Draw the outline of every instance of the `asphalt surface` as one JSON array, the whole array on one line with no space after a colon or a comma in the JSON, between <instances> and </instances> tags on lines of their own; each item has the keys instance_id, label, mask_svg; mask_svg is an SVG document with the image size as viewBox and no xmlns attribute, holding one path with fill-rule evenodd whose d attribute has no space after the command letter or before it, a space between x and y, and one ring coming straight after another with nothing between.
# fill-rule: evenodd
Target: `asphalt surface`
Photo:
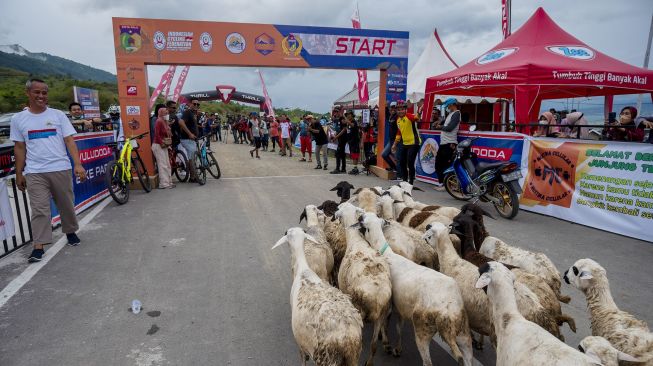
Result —
<instances>
[{"instance_id":1,"label":"asphalt surface","mask_svg":"<svg viewBox=\"0 0 653 366\"><path fill-rule=\"evenodd\" d=\"M345 178L355 186L389 185L373 176L333 176L309 164L268 152L261 152L261 160L250 158L245 145L217 145L224 179L208 179L207 185L179 184L174 190L155 190L149 194L134 191L127 205L119 206L112 202L79 233L83 243L78 247L65 247L13 297L0 310L0 365L299 365L298 351L290 327L289 293L292 281L287 246L271 251L271 247L289 227L297 226L302 206L337 198L329 189ZM562 272L579 258L592 257L606 268L616 302L621 308L650 323L653 281L653 244L527 212L521 211L515 220L486 220L490 233L512 244L546 253ZM577 335L562 327L567 343L575 347L580 339L590 334L588 317L584 297L568 285L562 290L573 298L562 310L575 318L578 329ZM386 355L380 346L375 359L375 365L420 365L421 361L415 346L411 325L404 327L404 353L399 359ZM27 267L26 260L30 247L0 260L0 286L4 287ZM415 192L416 199L425 202L460 205L444 193L432 191L427 184L417 183L428 192ZM431 343L432 360L439 365L456 365L438 344ZM486 349L475 356L485 365L494 365L494 352L487 344ZM143 311L136 316L128 311L133 299L143 302ZM369 344L370 326L365 326L364 344ZM391 327L391 343L397 340ZM360 359L365 361L368 346Z\"/></svg>"}]
</instances>

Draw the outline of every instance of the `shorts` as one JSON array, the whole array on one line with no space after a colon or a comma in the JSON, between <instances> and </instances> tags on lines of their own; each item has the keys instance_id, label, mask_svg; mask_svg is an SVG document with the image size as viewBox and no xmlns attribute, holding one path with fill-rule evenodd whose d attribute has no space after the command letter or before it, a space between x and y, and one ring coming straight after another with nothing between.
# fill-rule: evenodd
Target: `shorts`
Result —
<instances>
[{"instance_id":1,"label":"shorts","mask_svg":"<svg viewBox=\"0 0 653 366\"><path fill-rule=\"evenodd\" d=\"M194 140L186 139L181 139L181 144L187 154L187 158L190 160L194 157L197 150L197 146L195 141Z\"/></svg>"},{"instance_id":2,"label":"shorts","mask_svg":"<svg viewBox=\"0 0 653 366\"><path fill-rule=\"evenodd\" d=\"M360 152L360 142L358 141L354 141L356 142L348 142L350 154L355 154L353 153L359 154Z\"/></svg>"},{"instance_id":3,"label":"shorts","mask_svg":"<svg viewBox=\"0 0 653 366\"><path fill-rule=\"evenodd\" d=\"M300 140L301 152L303 153L305 152L312 153L312 144L311 137L309 136L300 136Z\"/></svg>"},{"instance_id":4,"label":"shorts","mask_svg":"<svg viewBox=\"0 0 653 366\"><path fill-rule=\"evenodd\" d=\"M257 148L257 149L261 147L261 138L259 137L254 137L254 140L255 148Z\"/></svg>"}]
</instances>

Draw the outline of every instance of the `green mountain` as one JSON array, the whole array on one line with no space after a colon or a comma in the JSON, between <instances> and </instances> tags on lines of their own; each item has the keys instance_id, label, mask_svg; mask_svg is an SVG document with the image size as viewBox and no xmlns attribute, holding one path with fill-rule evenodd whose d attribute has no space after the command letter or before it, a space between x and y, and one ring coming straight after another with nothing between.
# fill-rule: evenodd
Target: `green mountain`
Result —
<instances>
[{"instance_id":1,"label":"green mountain","mask_svg":"<svg viewBox=\"0 0 653 366\"><path fill-rule=\"evenodd\" d=\"M29 74L45 76L47 75L66 76L72 79L114 83L116 82L116 76L108 72L75 62L61 57L55 56L45 53L31 53L19 45L16 44L12 45L0 45L0 67L8 68L25 72Z\"/></svg>"}]
</instances>

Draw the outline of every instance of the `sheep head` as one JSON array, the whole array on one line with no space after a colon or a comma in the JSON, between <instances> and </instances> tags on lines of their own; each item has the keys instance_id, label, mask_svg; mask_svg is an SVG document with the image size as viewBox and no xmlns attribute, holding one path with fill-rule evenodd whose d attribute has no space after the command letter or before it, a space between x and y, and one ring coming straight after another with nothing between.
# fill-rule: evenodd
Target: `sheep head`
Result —
<instances>
[{"instance_id":1,"label":"sheep head","mask_svg":"<svg viewBox=\"0 0 653 366\"><path fill-rule=\"evenodd\" d=\"M344 202L339 205L337 210L334 215L334 218L340 219L343 224L350 226L356 223L358 216L366 212L360 208L355 206L348 202Z\"/></svg>"},{"instance_id":2,"label":"sheep head","mask_svg":"<svg viewBox=\"0 0 653 366\"><path fill-rule=\"evenodd\" d=\"M594 260L586 258L587 259L581 259L575 262L569 269L564 272L563 278L566 283L571 285L584 292L599 282L605 280L607 286L607 274L605 269Z\"/></svg>"},{"instance_id":3,"label":"sheep head","mask_svg":"<svg viewBox=\"0 0 653 366\"><path fill-rule=\"evenodd\" d=\"M449 234L449 228L443 224L438 222L434 222L427 225L424 233L422 237L425 241L435 248L437 245L441 236Z\"/></svg>"},{"instance_id":4,"label":"sheep head","mask_svg":"<svg viewBox=\"0 0 653 366\"><path fill-rule=\"evenodd\" d=\"M495 218L488 212L478 205L472 203L468 203L461 207L461 212L453 219L454 221L460 218L465 217L470 217L478 224L473 227L473 233L476 250L480 250L481 245L483 241L489 234L486 229L484 225L483 216L487 216L493 219Z\"/></svg>"},{"instance_id":5,"label":"sheep head","mask_svg":"<svg viewBox=\"0 0 653 366\"><path fill-rule=\"evenodd\" d=\"M307 205L302 212L300 216L299 223L301 223L303 219L307 219L307 223L310 223L312 219L313 219L317 218L318 212L319 210L317 206L313 205ZM309 220L309 216L310 218L311 220Z\"/></svg>"},{"instance_id":6,"label":"sheep head","mask_svg":"<svg viewBox=\"0 0 653 366\"><path fill-rule=\"evenodd\" d=\"M365 213L358 218L358 223L353 226L358 228L363 236L369 241L371 240L370 233L372 231L383 236L383 227L387 226L388 222L384 219L380 218L376 215L372 213Z\"/></svg>"},{"instance_id":7,"label":"sheep head","mask_svg":"<svg viewBox=\"0 0 653 366\"><path fill-rule=\"evenodd\" d=\"M337 202L330 200L326 200L328 201L324 201L321 205L317 207L318 209L323 211L324 214L330 217L333 217L338 208L338 203L335 203Z\"/></svg>"},{"instance_id":8,"label":"sheep head","mask_svg":"<svg viewBox=\"0 0 653 366\"><path fill-rule=\"evenodd\" d=\"M618 350L603 337L593 336L588 336L583 339L578 346L579 350L584 353L598 363L607 366L618 366L619 361L633 362L637 363L643 361Z\"/></svg>"},{"instance_id":9,"label":"sheep head","mask_svg":"<svg viewBox=\"0 0 653 366\"><path fill-rule=\"evenodd\" d=\"M350 199L350 193L351 189L355 189L353 185L346 181L341 181L334 187L329 191L335 191L337 192L337 196L341 198L341 202L344 202Z\"/></svg>"},{"instance_id":10,"label":"sheep head","mask_svg":"<svg viewBox=\"0 0 653 366\"><path fill-rule=\"evenodd\" d=\"M497 282L499 280L508 281L512 289L515 280L515 276L513 272L512 272L502 264L498 262L492 261L481 265L478 270L480 275L475 285L476 289L483 289L487 293L488 286L493 282Z\"/></svg>"},{"instance_id":11,"label":"sheep head","mask_svg":"<svg viewBox=\"0 0 653 366\"><path fill-rule=\"evenodd\" d=\"M304 240L307 239L319 245L319 243L315 238L305 232L303 228L298 227L294 227L287 230L283 237L281 237L271 249L275 249L281 245L287 243L294 249L302 249L303 247Z\"/></svg>"},{"instance_id":12,"label":"sheep head","mask_svg":"<svg viewBox=\"0 0 653 366\"><path fill-rule=\"evenodd\" d=\"M415 190L424 192L423 191L422 189L407 182L403 181L397 184L404 192L412 195L412 191Z\"/></svg>"},{"instance_id":13,"label":"sheep head","mask_svg":"<svg viewBox=\"0 0 653 366\"><path fill-rule=\"evenodd\" d=\"M408 194L410 197L410 194L405 192L403 189L396 185L391 187L386 191L393 199L398 200L403 200L404 198L404 194Z\"/></svg>"}]
</instances>

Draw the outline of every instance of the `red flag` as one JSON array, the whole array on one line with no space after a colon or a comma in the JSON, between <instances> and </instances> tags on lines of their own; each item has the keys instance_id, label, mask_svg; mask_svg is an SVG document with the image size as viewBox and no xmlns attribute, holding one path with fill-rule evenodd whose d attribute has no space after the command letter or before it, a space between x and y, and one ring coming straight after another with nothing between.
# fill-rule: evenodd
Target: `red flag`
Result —
<instances>
[{"instance_id":1,"label":"red flag","mask_svg":"<svg viewBox=\"0 0 653 366\"><path fill-rule=\"evenodd\" d=\"M176 86L174 90L173 99L176 102L179 98L182 89L189 71L190 66L184 66L184 67L181 72Z\"/></svg>"},{"instance_id":2,"label":"red flag","mask_svg":"<svg viewBox=\"0 0 653 366\"><path fill-rule=\"evenodd\" d=\"M263 79L262 74L259 69L257 69L262 85L263 92L265 100L265 104L268 110L269 115L270 115L275 118L275 113L273 109L271 99L270 99Z\"/></svg>"},{"instance_id":3,"label":"red flag","mask_svg":"<svg viewBox=\"0 0 653 366\"><path fill-rule=\"evenodd\" d=\"M149 108L152 108L157 98L161 93L164 88L169 88L169 84L170 84L174 75L177 66L169 66L168 70L162 75L160 81L158 85L151 96L150 101Z\"/></svg>"},{"instance_id":4,"label":"red flag","mask_svg":"<svg viewBox=\"0 0 653 366\"><path fill-rule=\"evenodd\" d=\"M511 33L511 1L509 0L502 0L502 31L504 39L508 37Z\"/></svg>"},{"instance_id":5,"label":"red flag","mask_svg":"<svg viewBox=\"0 0 653 366\"><path fill-rule=\"evenodd\" d=\"M366 104L369 99L368 85L367 78L367 70L357 70L357 82L358 96L360 104ZM351 21L352 19L352 25L354 29L361 29L359 13L357 9L352 16Z\"/></svg>"}]
</instances>

